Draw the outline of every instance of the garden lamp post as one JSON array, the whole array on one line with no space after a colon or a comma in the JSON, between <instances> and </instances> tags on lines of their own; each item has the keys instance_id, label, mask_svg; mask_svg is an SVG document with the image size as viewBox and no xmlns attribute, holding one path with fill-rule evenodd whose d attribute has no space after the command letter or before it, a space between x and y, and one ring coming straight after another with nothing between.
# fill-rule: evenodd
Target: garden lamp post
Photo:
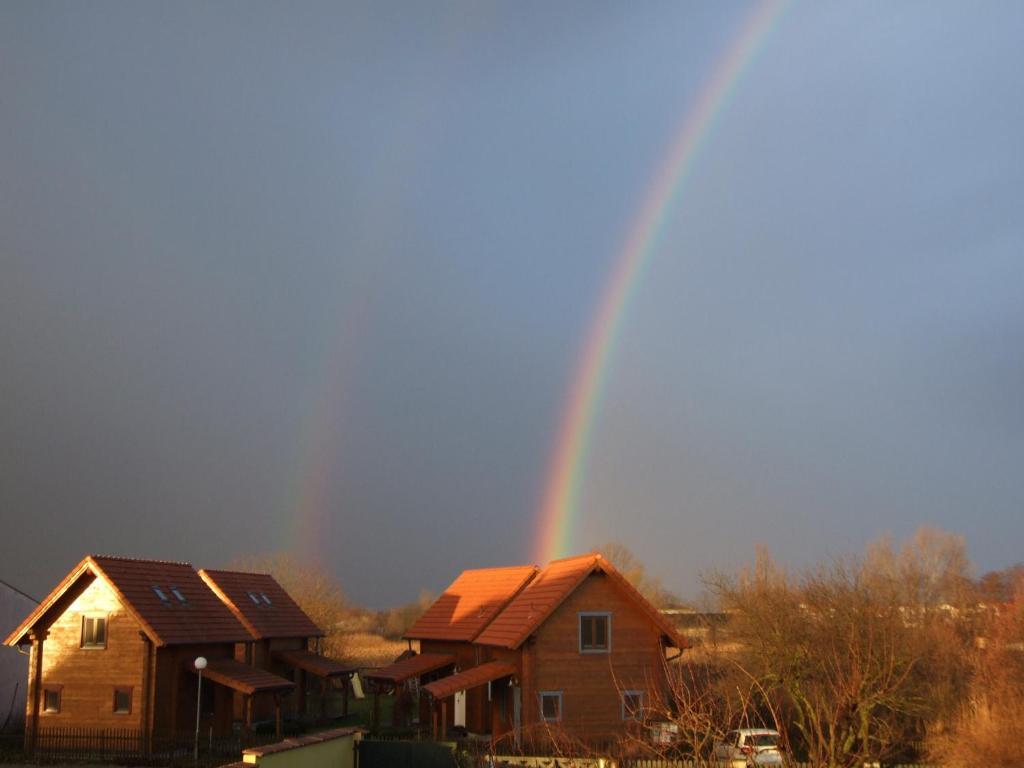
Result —
<instances>
[{"instance_id":1,"label":"garden lamp post","mask_svg":"<svg viewBox=\"0 0 1024 768\"><path fill-rule=\"evenodd\" d=\"M198 676L197 693L197 706L195 735L194 752L194 761L198 764L198 751L200 723L202 672L207 666L207 658L200 656L194 660L194 666L197 671Z\"/></svg>"}]
</instances>

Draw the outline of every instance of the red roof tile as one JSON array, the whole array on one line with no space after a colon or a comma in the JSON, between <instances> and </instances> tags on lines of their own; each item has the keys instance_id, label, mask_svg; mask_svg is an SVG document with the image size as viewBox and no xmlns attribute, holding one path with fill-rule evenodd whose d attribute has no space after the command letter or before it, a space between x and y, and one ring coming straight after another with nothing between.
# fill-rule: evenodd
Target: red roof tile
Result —
<instances>
[{"instance_id":1,"label":"red roof tile","mask_svg":"<svg viewBox=\"0 0 1024 768\"><path fill-rule=\"evenodd\" d=\"M409 656L386 667L363 672L363 678L385 680L398 683L415 676L420 676L441 668L455 663L455 657L447 654L424 653Z\"/></svg>"},{"instance_id":2,"label":"red roof tile","mask_svg":"<svg viewBox=\"0 0 1024 768\"><path fill-rule=\"evenodd\" d=\"M592 572L604 572L644 610L664 635L668 636L674 647L685 648L685 643L668 620L645 598L605 559L596 552L584 555L553 561L529 583L476 639L478 643L512 649L516 648L577 588Z\"/></svg>"},{"instance_id":3,"label":"red roof tile","mask_svg":"<svg viewBox=\"0 0 1024 768\"><path fill-rule=\"evenodd\" d=\"M307 650L289 650L285 651L277 651L273 653L274 658L279 659L289 666L307 671L319 677L347 676L355 672L356 668Z\"/></svg>"},{"instance_id":4,"label":"red roof tile","mask_svg":"<svg viewBox=\"0 0 1024 768\"><path fill-rule=\"evenodd\" d=\"M283 691L289 691L296 687L294 683L286 679L260 669L229 658L209 659L207 665L203 672L203 677L247 695L262 692ZM197 671L190 666L193 672Z\"/></svg>"},{"instance_id":5,"label":"red roof tile","mask_svg":"<svg viewBox=\"0 0 1024 768\"><path fill-rule=\"evenodd\" d=\"M108 584L128 611L138 620L146 634L158 645L233 642L242 642L251 639L249 634L216 595L210 590L190 564L185 563L90 555L80 562L6 641L9 645L24 641L29 630L55 607L62 611L62 598L85 581L100 578ZM153 588L158 587L166 599L162 601Z\"/></svg>"},{"instance_id":6,"label":"red roof tile","mask_svg":"<svg viewBox=\"0 0 1024 768\"><path fill-rule=\"evenodd\" d=\"M497 679L515 674L517 670L513 664L503 662L491 661L422 686L434 699L442 699L453 695L457 692L477 687Z\"/></svg>"},{"instance_id":7,"label":"red roof tile","mask_svg":"<svg viewBox=\"0 0 1024 768\"><path fill-rule=\"evenodd\" d=\"M463 571L404 636L408 638L462 641L472 641L533 577L540 570L533 566L514 566Z\"/></svg>"},{"instance_id":8,"label":"red roof tile","mask_svg":"<svg viewBox=\"0 0 1024 768\"><path fill-rule=\"evenodd\" d=\"M256 639L307 637L319 637L325 634L305 613L271 575L224 570L203 569L198 572L202 578L221 599Z\"/></svg>"}]
</instances>

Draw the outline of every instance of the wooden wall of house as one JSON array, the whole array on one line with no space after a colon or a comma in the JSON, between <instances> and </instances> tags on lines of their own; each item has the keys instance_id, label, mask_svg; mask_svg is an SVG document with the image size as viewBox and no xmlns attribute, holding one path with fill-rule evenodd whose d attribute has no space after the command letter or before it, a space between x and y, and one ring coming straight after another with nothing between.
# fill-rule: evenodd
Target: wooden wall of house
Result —
<instances>
[{"instance_id":1,"label":"wooden wall of house","mask_svg":"<svg viewBox=\"0 0 1024 768\"><path fill-rule=\"evenodd\" d=\"M490 727L489 731L495 739L514 730L514 694L513 687L508 679L502 679L492 689L492 699L490 709ZM513 650L491 647L484 647L484 656L482 663L490 661L501 661L514 665L517 671L513 678L516 685L521 688L523 684L523 662L524 654L522 649Z\"/></svg>"},{"instance_id":2,"label":"wooden wall of house","mask_svg":"<svg viewBox=\"0 0 1024 768\"><path fill-rule=\"evenodd\" d=\"M603 574L593 574L538 628L534 642L525 644L523 650L523 688L524 724L539 722L539 694L543 691L562 691L562 727L580 737L589 738L612 736L625 732L630 723L623 720L621 690L643 690L647 704L665 693L664 652L661 643L661 633L643 610ZM607 653L581 653L579 646L579 612L606 612L611 614L611 651Z\"/></svg>"},{"instance_id":3,"label":"wooden wall of house","mask_svg":"<svg viewBox=\"0 0 1024 768\"><path fill-rule=\"evenodd\" d=\"M311 674L308 679L304 679L305 673L273 658L273 652L287 650L303 650L307 648L307 638L275 638L256 641L253 645L252 665L295 683L296 689L282 699L281 710L284 717L293 716L300 713L302 699L304 695L303 687L318 691L319 681ZM254 702L254 719L258 721L275 719L275 708L273 698L269 696L258 696Z\"/></svg>"},{"instance_id":4,"label":"wooden wall of house","mask_svg":"<svg viewBox=\"0 0 1024 768\"><path fill-rule=\"evenodd\" d=\"M157 649L156 660L154 715L154 733L157 737L193 733L195 726L198 677L191 669L196 657L203 656L208 659L233 658L234 644L224 644L166 646ZM232 732L233 714L233 691L204 678L200 731L205 737L212 726L214 736L228 735Z\"/></svg>"},{"instance_id":5,"label":"wooden wall of house","mask_svg":"<svg viewBox=\"0 0 1024 768\"><path fill-rule=\"evenodd\" d=\"M483 663L486 656L486 648L463 641L420 640L421 653L451 654L455 657L456 671L464 671ZM477 687L467 691L466 702L466 728L473 733L488 733L490 728L490 708L485 687ZM448 729L454 726L454 697L447 701L446 712Z\"/></svg>"},{"instance_id":6,"label":"wooden wall of house","mask_svg":"<svg viewBox=\"0 0 1024 768\"><path fill-rule=\"evenodd\" d=\"M113 728L137 729L142 727L144 707L144 673L147 656L147 642L142 635L140 625L124 607L111 589L101 579L94 579L51 624L43 646L42 674L43 686L61 686L60 712L45 712L41 698L39 727L44 728L52 727ZM106 616L106 643L104 648L82 648L83 618L86 614ZM131 688L131 710L127 713L114 713L114 691L117 686ZM27 710L31 716L32 701L28 702Z\"/></svg>"}]
</instances>

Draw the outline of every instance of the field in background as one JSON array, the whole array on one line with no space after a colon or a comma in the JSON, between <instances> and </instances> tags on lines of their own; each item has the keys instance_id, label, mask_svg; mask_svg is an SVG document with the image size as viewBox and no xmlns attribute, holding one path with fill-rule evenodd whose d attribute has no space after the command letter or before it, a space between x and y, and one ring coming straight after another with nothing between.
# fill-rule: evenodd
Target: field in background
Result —
<instances>
[{"instance_id":1,"label":"field in background","mask_svg":"<svg viewBox=\"0 0 1024 768\"><path fill-rule=\"evenodd\" d=\"M380 667L391 663L403 652L409 647L406 641L389 639L379 634L364 631L346 633L343 638L345 660L361 668ZM413 650L418 651L418 642L413 642Z\"/></svg>"}]
</instances>

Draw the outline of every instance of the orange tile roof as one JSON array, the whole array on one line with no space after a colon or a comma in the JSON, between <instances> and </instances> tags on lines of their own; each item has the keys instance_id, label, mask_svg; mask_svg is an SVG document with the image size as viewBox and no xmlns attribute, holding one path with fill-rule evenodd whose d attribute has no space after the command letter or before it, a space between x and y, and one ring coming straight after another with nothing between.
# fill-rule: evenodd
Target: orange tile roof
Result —
<instances>
[{"instance_id":1,"label":"orange tile roof","mask_svg":"<svg viewBox=\"0 0 1024 768\"><path fill-rule=\"evenodd\" d=\"M203 677L247 695L256 693L277 691L284 692L292 690L295 686L293 682L253 666L228 658L209 659L207 666L203 671ZM189 665L191 671L196 672L195 668Z\"/></svg>"},{"instance_id":2,"label":"orange tile roof","mask_svg":"<svg viewBox=\"0 0 1024 768\"><path fill-rule=\"evenodd\" d=\"M401 682L412 677L422 675L455 663L455 657L448 654L424 653L409 656L388 666L373 670L368 670L363 673L363 678L384 680L394 682Z\"/></svg>"},{"instance_id":3,"label":"orange tile roof","mask_svg":"<svg viewBox=\"0 0 1024 768\"><path fill-rule=\"evenodd\" d=\"M481 644L513 649L518 647L592 573L602 572L607 575L638 604L677 648L685 647L685 643L670 622L645 598L599 553L589 554L553 561L529 583L475 640Z\"/></svg>"},{"instance_id":4,"label":"orange tile roof","mask_svg":"<svg viewBox=\"0 0 1024 768\"><path fill-rule=\"evenodd\" d=\"M442 699L453 695L457 692L477 687L497 679L515 674L517 670L515 665L505 662L491 661L422 686L434 699Z\"/></svg>"},{"instance_id":5,"label":"orange tile roof","mask_svg":"<svg viewBox=\"0 0 1024 768\"><path fill-rule=\"evenodd\" d=\"M61 610L62 598L88 579L99 578L108 584L128 611L133 615L153 642L160 646L176 644L242 642L251 639L249 633L203 581L189 563L148 560L110 556L88 555L80 562L5 641L11 645L24 641L29 630L56 607ZM160 600L153 587L159 588L167 600ZM182 603L174 593L174 589L185 599Z\"/></svg>"},{"instance_id":6,"label":"orange tile roof","mask_svg":"<svg viewBox=\"0 0 1024 768\"><path fill-rule=\"evenodd\" d=\"M320 677L348 676L355 672L356 668L307 650L274 651L273 657L294 668L302 669Z\"/></svg>"},{"instance_id":7,"label":"orange tile roof","mask_svg":"<svg viewBox=\"0 0 1024 768\"><path fill-rule=\"evenodd\" d=\"M256 639L307 637L319 637L325 634L309 617L271 575L224 570L202 569L198 573L203 579ZM265 594L269 604L262 598Z\"/></svg>"},{"instance_id":8,"label":"orange tile roof","mask_svg":"<svg viewBox=\"0 0 1024 768\"><path fill-rule=\"evenodd\" d=\"M462 641L472 641L487 625L539 571L535 566L513 566L470 570L463 571L405 634L405 638Z\"/></svg>"}]
</instances>

